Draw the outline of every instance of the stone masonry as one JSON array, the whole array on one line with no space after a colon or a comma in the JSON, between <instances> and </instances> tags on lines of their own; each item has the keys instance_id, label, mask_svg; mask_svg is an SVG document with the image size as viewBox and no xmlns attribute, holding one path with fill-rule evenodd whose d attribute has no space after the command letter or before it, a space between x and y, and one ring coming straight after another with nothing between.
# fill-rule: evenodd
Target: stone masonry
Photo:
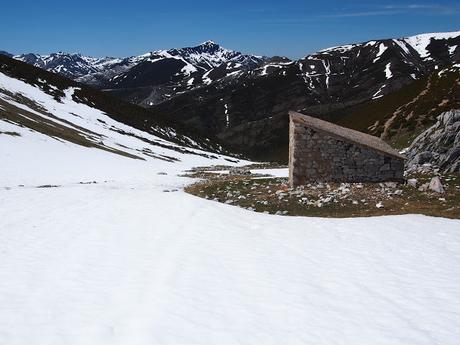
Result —
<instances>
[{"instance_id":1,"label":"stone masonry","mask_svg":"<svg viewBox=\"0 0 460 345\"><path fill-rule=\"evenodd\" d=\"M399 181L403 180L404 163L405 157L401 155L382 140L378 138L315 118L290 111L289 176L289 182L292 187L306 184L310 182L368 182Z\"/></svg>"}]
</instances>

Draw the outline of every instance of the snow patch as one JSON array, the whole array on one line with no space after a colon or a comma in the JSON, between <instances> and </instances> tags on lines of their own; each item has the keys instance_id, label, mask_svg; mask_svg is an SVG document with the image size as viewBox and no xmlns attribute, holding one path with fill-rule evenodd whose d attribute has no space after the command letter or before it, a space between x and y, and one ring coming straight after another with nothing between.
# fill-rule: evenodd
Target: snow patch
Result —
<instances>
[{"instance_id":1,"label":"snow patch","mask_svg":"<svg viewBox=\"0 0 460 345\"><path fill-rule=\"evenodd\" d=\"M458 32L434 33L429 33L408 37L404 39L407 43L411 45L419 54L423 58L430 59L429 52L427 48L429 44L430 44L432 40L442 40L454 38L460 36L460 31Z\"/></svg>"},{"instance_id":2,"label":"snow patch","mask_svg":"<svg viewBox=\"0 0 460 345\"><path fill-rule=\"evenodd\" d=\"M379 48L379 50L376 56L373 61L373 63L377 62L380 58L382 55L388 48L384 43L380 43Z\"/></svg>"},{"instance_id":3,"label":"snow patch","mask_svg":"<svg viewBox=\"0 0 460 345\"><path fill-rule=\"evenodd\" d=\"M387 86L385 84L381 86L377 92L373 94L372 99L375 99L380 98L384 96L385 95L381 94L382 90Z\"/></svg>"},{"instance_id":4,"label":"snow patch","mask_svg":"<svg viewBox=\"0 0 460 345\"><path fill-rule=\"evenodd\" d=\"M391 62L390 62L386 64L385 71L386 79L390 79L393 75L390 68L391 66Z\"/></svg>"},{"instance_id":5,"label":"snow patch","mask_svg":"<svg viewBox=\"0 0 460 345\"><path fill-rule=\"evenodd\" d=\"M228 129L230 121L228 109L228 105L226 104L224 104L225 113L226 119L226 126Z\"/></svg>"}]
</instances>

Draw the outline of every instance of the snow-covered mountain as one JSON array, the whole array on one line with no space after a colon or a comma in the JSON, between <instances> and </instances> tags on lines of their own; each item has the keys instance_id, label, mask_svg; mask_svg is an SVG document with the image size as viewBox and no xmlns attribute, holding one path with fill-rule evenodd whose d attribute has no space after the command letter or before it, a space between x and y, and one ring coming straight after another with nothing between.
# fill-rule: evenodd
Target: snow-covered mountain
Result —
<instances>
[{"instance_id":1,"label":"snow-covered mountain","mask_svg":"<svg viewBox=\"0 0 460 345\"><path fill-rule=\"evenodd\" d=\"M306 56L298 61L286 62L270 62L248 73L256 77L276 75L287 76L294 69L306 85L309 92L313 95L318 95L317 101L323 103L328 98L333 101L346 101L361 91L372 92L372 98L378 98L400 87L401 85L424 76L431 71L445 67L460 61L460 32L432 33L418 35L405 38L377 40L328 48Z\"/></svg>"},{"instance_id":2,"label":"snow-covered mountain","mask_svg":"<svg viewBox=\"0 0 460 345\"><path fill-rule=\"evenodd\" d=\"M333 344L456 345L460 336L460 220L414 215L351 218L287 217L260 213L186 194L183 187L197 181L184 176L184 171L194 167L218 164L237 165L246 163L224 155L206 139L193 136L152 115L147 109L125 103L66 78L0 55L0 345L114 344L211 345ZM233 104L245 90L237 89L234 96L223 94L222 103L229 128L238 120ZM245 180L229 179L228 184L241 185ZM273 105L281 100L273 93ZM259 80L274 82L265 75Z\"/></svg>"},{"instance_id":3,"label":"snow-covered mountain","mask_svg":"<svg viewBox=\"0 0 460 345\"><path fill-rule=\"evenodd\" d=\"M97 58L85 56L78 54L72 54L59 52L46 55L42 55L30 53L28 54L15 55L14 58L27 63L54 73L60 74L69 78L78 80L79 78L109 69L114 65L119 63L123 60L121 59L107 57L103 58Z\"/></svg>"},{"instance_id":4,"label":"snow-covered mountain","mask_svg":"<svg viewBox=\"0 0 460 345\"><path fill-rule=\"evenodd\" d=\"M206 85L225 76L235 74L242 70L250 69L258 66L264 61L264 57L244 54L224 48L212 41L207 41L197 46L175 49L153 51L142 55L123 58L113 58L109 57L99 58L90 57L79 54L55 53L49 55L27 54L13 56L17 59L52 72L60 74L78 81L104 89L126 89L134 93L127 98L135 103L147 106L168 99L174 94L192 89L197 86Z\"/></svg>"},{"instance_id":5,"label":"snow-covered mountain","mask_svg":"<svg viewBox=\"0 0 460 345\"><path fill-rule=\"evenodd\" d=\"M0 345L121 344L201 345L348 344L358 345L381 344L401 345L422 344L457 345L460 338L460 220L414 215L349 218L290 217L265 214L185 194L183 187L198 180L183 176L185 170L197 166L245 164L206 149L197 140L144 115L147 110L123 103L62 77L1 56L0 64ZM246 181L230 179L227 183L237 185Z\"/></svg>"},{"instance_id":6,"label":"snow-covered mountain","mask_svg":"<svg viewBox=\"0 0 460 345\"><path fill-rule=\"evenodd\" d=\"M114 99L101 92L93 90L64 77L48 72L4 56L0 56L0 134L9 136L14 142L38 142L59 142L75 151L102 151L136 160L151 160L175 164L184 160L208 163L213 160L230 162L232 160L220 154L224 152L219 144L174 125L158 117L154 117L144 108Z\"/></svg>"},{"instance_id":7,"label":"snow-covered mountain","mask_svg":"<svg viewBox=\"0 0 460 345\"><path fill-rule=\"evenodd\" d=\"M112 58L95 59L79 56L62 56L55 54L37 59L37 55L15 57L55 72L74 74L73 79L98 87L115 96L153 110L157 115L165 115L173 120L217 136L227 144L246 153L255 154L254 158L271 159L286 157L287 139L287 112L293 109L333 119L339 118L343 109L380 98L426 76L436 70L440 70L460 61L460 32L422 34L410 37L378 40L327 48L294 61L284 58L269 58L243 54L226 49L211 41L205 42L195 47L155 51L142 55L120 59Z\"/></svg>"},{"instance_id":8,"label":"snow-covered mountain","mask_svg":"<svg viewBox=\"0 0 460 345\"><path fill-rule=\"evenodd\" d=\"M344 109L380 98L428 75L460 61L460 32L424 34L406 38L377 40L325 49L295 61L280 59L267 60L260 66L237 74L232 77L218 80L210 85L201 87L176 96L165 102L154 106L153 110L179 121L192 124L204 131L215 134L229 145L250 154L255 158L285 160L287 156L288 111L293 109L323 117L334 121L339 119Z\"/></svg>"}]
</instances>

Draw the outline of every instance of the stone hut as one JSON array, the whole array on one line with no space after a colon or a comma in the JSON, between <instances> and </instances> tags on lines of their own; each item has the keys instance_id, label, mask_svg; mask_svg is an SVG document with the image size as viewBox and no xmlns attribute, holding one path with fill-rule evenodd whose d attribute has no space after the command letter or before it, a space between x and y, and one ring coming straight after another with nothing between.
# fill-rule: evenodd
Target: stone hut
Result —
<instances>
[{"instance_id":1,"label":"stone hut","mask_svg":"<svg viewBox=\"0 0 460 345\"><path fill-rule=\"evenodd\" d=\"M357 131L336 125L332 123L291 111L290 115L289 160L289 182L291 187L302 185L312 182L368 182L399 181L403 180L404 163L405 157L400 154L389 145L379 138Z\"/></svg>"}]
</instances>

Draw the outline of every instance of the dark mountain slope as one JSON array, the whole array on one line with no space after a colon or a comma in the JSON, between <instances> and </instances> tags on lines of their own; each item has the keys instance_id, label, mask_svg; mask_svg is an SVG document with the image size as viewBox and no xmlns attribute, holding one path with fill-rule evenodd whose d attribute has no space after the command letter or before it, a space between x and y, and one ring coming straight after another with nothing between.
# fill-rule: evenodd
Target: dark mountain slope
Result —
<instances>
[{"instance_id":1,"label":"dark mountain slope","mask_svg":"<svg viewBox=\"0 0 460 345\"><path fill-rule=\"evenodd\" d=\"M207 85L225 76L259 66L265 59L265 57L243 54L239 52L227 49L211 41L207 41L194 47L154 51L142 55L123 58L113 58L109 57L99 58L84 56L80 54L54 53L48 55L30 54L15 55L15 58L46 70L66 76L80 82L114 93L119 97L129 101L146 107L168 99L178 93L190 90L201 85Z\"/></svg>"},{"instance_id":2,"label":"dark mountain slope","mask_svg":"<svg viewBox=\"0 0 460 345\"><path fill-rule=\"evenodd\" d=\"M436 118L443 112L460 108L460 65L455 65L433 73L426 77L382 98L363 104L341 110L340 113L334 114L333 120L339 124L378 136L390 141L399 147L406 147L422 131L436 122Z\"/></svg>"},{"instance_id":3,"label":"dark mountain slope","mask_svg":"<svg viewBox=\"0 0 460 345\"><path fill-rule=\"evenodd\" d=\"M458 61L459 55L460 33L443 33L422 35L401 39L380 40L326 49L294 62L268 61L262 66L229 78L223 78L213 83L176 96L152 108L158 113L165 114L175 120L216 135L233 148L244 152L257 159L274 159L286 161L287 155L287 114L289 110L296 110L312 115L339 122L341 110L346 115L347 110L388 95L432 73Z\"/></svg>"},{"instance_id":4,"label":"dark mountain slope","mask_svg":"<svg viewBox=\"0 0 460 345\"><path fill-rule=\"evenodd\" d=\"M58 100L65 97L65 90L71 88L75 89L72 97L75 101L101 110L115 120L154 135L170 142L189 147L202 149L213 152L222 152L221 145L205 137L196 131L187 129L180 125L173 124L170 120L160 116L153 116L150 111L138 106L110 96L103 92L91 88L67 78L44 70L14 59L8 57L4 55L0 55L0 72L8 76L38 87Z\"/></svg>"}]
</instances>

